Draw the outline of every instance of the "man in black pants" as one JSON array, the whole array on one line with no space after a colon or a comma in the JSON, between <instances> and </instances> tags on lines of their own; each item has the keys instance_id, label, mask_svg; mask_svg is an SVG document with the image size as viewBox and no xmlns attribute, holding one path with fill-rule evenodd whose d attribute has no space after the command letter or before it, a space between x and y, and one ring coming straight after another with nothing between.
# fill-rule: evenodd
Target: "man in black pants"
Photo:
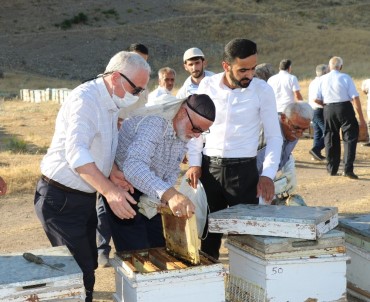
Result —
<instances>
[{"instance_id":1,"label":"man in black pants","mask_svg":"<svg viewBox=\"0 0 370 302\"><path fill-rule=\"evenodd\" d=\"M325 142L327 165L327 171L332 176L336 176L339 168L341 155L341 145L339 132L342 130L344 149L344 170L342 175L351 179L358 179L358 176L353 172L354 166L353 166L356 154L356 150L359 132L359 126L355 114L356 109L359 118L360 126L366 126L362 111L358 92L351 77L341 71L343 64L342 58L338 57L332 57L329 62L329 66L330 72L322 77L318 90L316 102L322 102L324 106L325 136Z\"/></svg>"},{"instance_id":2,"label":"man in black pants","mask_svg":"<svg viewBox=\"0 0 370 302\"><path fill-rule=\"evenodd\" d=\"M257 204L260 196L267 203L271 203L274 193L274 187L273 180L276 174L280 160L282 141L274 93L271 87L263 80L254 77L257 60L257 47L254 42L246 39L233 39L225 47L222 65L224 72L202 79L197 93L204 93L209 95L215 103L216 111L216 119L206 137L206 142L203 149L202 137L189 141L188 147L189 169L187 173L193 187L196 187L199 177L205 189L210 212L214 212L240 203L251 204ZM218 260L222 234L209 233L201 244L201 250ZM258 175L256 159L261 123L263 127L267 143L264 167L261 176Z\"/></svg>"}]
</instances>

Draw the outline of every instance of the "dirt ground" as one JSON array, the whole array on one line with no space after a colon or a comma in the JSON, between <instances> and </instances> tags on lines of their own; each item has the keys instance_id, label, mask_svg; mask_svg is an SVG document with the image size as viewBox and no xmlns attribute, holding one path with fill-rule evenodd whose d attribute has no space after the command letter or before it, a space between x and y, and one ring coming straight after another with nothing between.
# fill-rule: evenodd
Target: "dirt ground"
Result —
<instances>
[{"instance_id":1,"label":"dirt ground","mask_svg":"<svg viewBox=\"0 0 370 302\"><path fill-rule=\"evenodd\" d=\"M360 142L358 145L357 158L355 164L355 172L361 178L358 180L353 180L340 176L328 176L325 169L325 163L312 160L308 152L312 145L312 139L302 139L297 146L294 152L296 162L298 178L298 183L297 194L301 195L309 206L333 206L338 207L339 213L343 214L356 213L370 213L370 148L362 147ZM26 194L28 195L8 196L0 197L0 253L22 252L30 250L51 247L34 212L33 205L33 194ZM112 268L99 268L96 272L96 283L94 301L112 301L112 294L115 290L114 272ZM222 261L227 263L227 251L223 249Z\"/></svg>"}]
</instances>

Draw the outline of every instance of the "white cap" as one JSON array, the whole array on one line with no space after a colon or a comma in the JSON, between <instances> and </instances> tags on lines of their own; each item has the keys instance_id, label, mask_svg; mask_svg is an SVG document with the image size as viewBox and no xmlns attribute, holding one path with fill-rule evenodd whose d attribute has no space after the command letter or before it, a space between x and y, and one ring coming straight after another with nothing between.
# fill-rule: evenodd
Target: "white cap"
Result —
<instances>
[{"instance_id":1,"label":"white cap","mask_svg":"<svg viewBox=\"0 0 370 302\"><path fill-rule=\"evenodd\" d=\"M204 55L202 51L198 48L191 48L186 51L185 52L183 56L183 62L185 63L186 60L196 57L203 57L204 59Z\"/></svg>"}]
</instances>

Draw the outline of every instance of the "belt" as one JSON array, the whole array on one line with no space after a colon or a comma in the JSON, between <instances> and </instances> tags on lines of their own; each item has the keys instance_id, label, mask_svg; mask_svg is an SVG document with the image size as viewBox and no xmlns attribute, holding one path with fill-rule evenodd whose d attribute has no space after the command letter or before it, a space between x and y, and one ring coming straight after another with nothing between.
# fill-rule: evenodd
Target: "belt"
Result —
<instances>
[{"instance_id":1,"label":"belt","mask_svg":"<svg viewBox=\"0 0 370 302\"><path fill-rule=\"evenodd\" d=\"M327 103L323 105L329 106L340 105L347 104L347 102L352 102L349 100L341 102L329 103Z\"/></svg>"},{"instance_id":2,"label":"belt","mask_svg":"<svg viewBox=\"0 0 370 302\"><path fill-rule=\"evenodd\" d=\"M247 163L252 161L256 159L256 157L252 157L234 158L227 158L215 157L204 155L203 154L204 159L209 162L212 163L219 165L223 165L242 164Z\"/></svg>"},{"instance_id":3,"label":"belt","mask_svg":"<svg viewBox=\"0 0 370 302\"><path fill-rule=\"evenodd\" d=\"M85 192L75 189L65 186L64 185L49 178L44 175L41 175L41 179L48 183L49 184L62 190L66 192L79 194L83 194L89 196L96 196L96 192L94 193L89 193Z\"/></svg>"}]
</instances>

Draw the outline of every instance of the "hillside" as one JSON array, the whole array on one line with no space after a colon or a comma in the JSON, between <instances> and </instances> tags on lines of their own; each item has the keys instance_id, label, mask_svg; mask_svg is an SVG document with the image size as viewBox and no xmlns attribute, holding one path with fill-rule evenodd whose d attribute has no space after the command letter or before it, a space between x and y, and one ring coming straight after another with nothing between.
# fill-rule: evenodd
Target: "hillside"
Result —
<instances>
[{"instance_id":1,"label":"hillside","mask_svg":"<svg viewBox=\"0 0 370 302\"><path fill-rule=\"evenodd\" d=\"M167 64L179 72L179 83L185 77L181 60L183 52L189 47L198 46L204 51L209 61L209 69L220 72L220 60L224 44L234 37L244 37L257 41L259 49L259 62L269 62L277 66L281 58L290 58L293 62L294 73L301 79L312 76L314 68L319 63L327 62L330 56L337 55L344 57L345 71L356 77L369 76L368 54L370 49L370 0L288 0L284 1L266 0L220 0L208 1L160 0L89 0L83 1L63 0L14 0L2 2L0 13L0 68L5 72L24 71L64 79L84 80L102 71L112 55L134 42L141 42L148 46L150 51L150 63L154 72L152 78L156 77L155 71ZM60 27L66 24L72 20L70 28L64 30ZM77 17L77 24L72 23ZM78 16L85 17L79 21Z\"/></svg>"}]
</instances>

